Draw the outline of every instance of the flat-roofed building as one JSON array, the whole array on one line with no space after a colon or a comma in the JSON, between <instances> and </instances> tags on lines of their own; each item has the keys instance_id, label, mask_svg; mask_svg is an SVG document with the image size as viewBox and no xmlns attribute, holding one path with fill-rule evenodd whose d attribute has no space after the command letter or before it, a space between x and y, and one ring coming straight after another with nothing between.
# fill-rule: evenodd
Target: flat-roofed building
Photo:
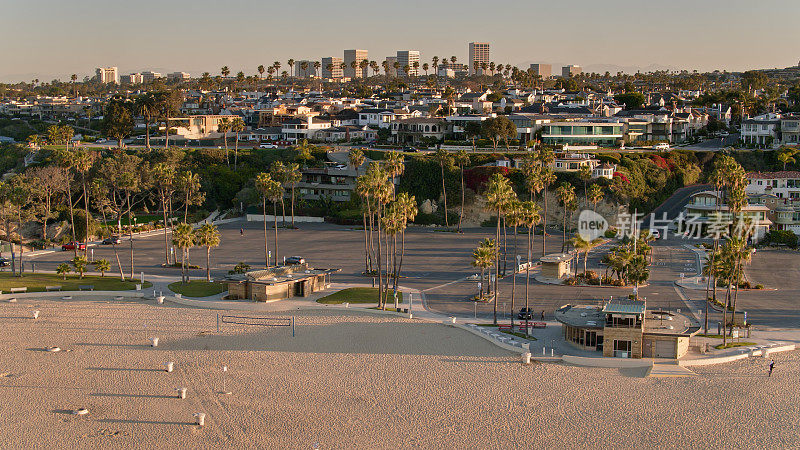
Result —
<instances>
[{"instance_id":1,"label":"flat-roofed building","mask_svg":"<svg viewBox=\"0 0 800 450\"><path fill-rule=\"evenodd\" d=\"M228 275L225 280L228 290L228 295L224 298L232 300L247 299L256 301L269 302L298 297L307 297L316 292L322 291L330 286L331 274L340 271L336 269L321 269L310 267L307 263L301 264L285 265L262 270L256 270L240 274Z\"/></svg>"},{"instance_id":2,"label":"flat-roofed building","mask_svg":"<svg viewBox=\"0 0 800 450\"><path fill-rule=\"evenodd\" d=\"M190 74L185 72L174 72L168 74L167 77L168 80L189 81L190 79Z\"/></svg>"},{"instance_id":3,"label":"flat-roofed building","mask_svg":"<svg viewBox=\"0 0 800 450\"><path fill-rule=\"evenodd\" d=\"M96 68L96 78L98 82L105 84L113 83L118 85L120 81L117 67L102 67L100 68Z\"/></svg>"},{"instance_id":4,"label":"flat-roofed building","mask_svg":"<svg viewBox=\"0 0 800 450\"><path fill-rule=\"evenodd\" d=\"M420 60L420 51L412 50L397 51L397 61L400 66L398 70L399 74L406 76L417 76L419 72L419 68L415 66L415 62L418 67ZM409 67L406 72L405 67Z\"/></svg>"},{"instance_id":5,"label":"flat-roofed building","mask_svg":"<svg viewBox=\"0 0 800 450\"><path fill-rule=\"evenodd\" d=\"M344 50L344 58L345 67L343 73L345 78L367 78L369 68L367 67L363 69L361 67L361 61L365 60L369 60L368 50L358 49L353 49L349 50ZM353 63L355 63L355 67L353 67Z\"/></svg>"},{"instance_id":6,"label":"flat-roofed building","mask_svg":"<svg viewBox=\"0 0 800 450\"><path fill-rule=\"evenodd\" d=\"M144 83L148 83L152 82L156 79L158 79L162 78L162 74L157 72L149 71L145 71L141 73Z\"/></svg>"},{"instance_id":7,"label":"flat-roofed building","mask_svg":"<svg viewBox=\"0 0 800 450\"><path fill-rule=\"evenodd\" d=\"M562 69L562 77L564 78L568 78L576 76L582 73L582 67L577 65L571 65L567 66L563 66Z\"/></svg>"},{"instance_id":8,"label":"flat-roofed building","mask_svg":"<svg viewBox=\"0 0 800 450\"><path fill-rule=\"evenodd\" d=\"M476 75L475 66L477 62L478 71L483 72L480 68L484 63L489 65L490 61L490 43L471 42L469 45L469 53L468 60L469 58L468 70L470 75Z\"/></svg>"},{"instance_id":9,"label":"flat-roofed building","mask_svg":"<svg viewBox=\"0 0 800 450\"><path fill-rule=\"evenodd\" d=\"M324 57L321 62L322 78L338 79L343 77L343 71L341 65L343 62L342 58L334 57Z\"/></svg>"},{"instance_id":10,"label":"flat-roofed building","mask_svg":"<svg viewBox=\"0 0 800 450\"><path fill-rule=\"evenodd\" d=\"M552 77L552 64L530 64L530 69L534 71L534 75L541 77L542 80L548 79Z\"/></svg>"},{"instance_id":11,"label":"flat-roofed building","mask_svg":"<svg viewBox=\"0 0 800 450\"><path fill-rule=\"evenodd\" d=\"M547 144L558 145L589 146L610 147L615 146L624 138L625 124L618 122L598 122L577 121L573 122L555 122L544 125L542 137L543 142Z\"/></svg>"}]
</instances>

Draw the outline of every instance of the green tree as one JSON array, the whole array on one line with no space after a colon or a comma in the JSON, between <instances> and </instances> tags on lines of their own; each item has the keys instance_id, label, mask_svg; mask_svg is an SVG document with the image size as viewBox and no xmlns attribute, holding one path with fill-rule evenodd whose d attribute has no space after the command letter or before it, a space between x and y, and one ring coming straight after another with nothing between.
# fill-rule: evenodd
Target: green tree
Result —
<instances>
[{"instance_id":1,"label":"green tree","mask_svg":"<svg viewBox=\"0 0 800 450\"><path fill-rule=\"evenodd\" d=\"M176 225L172 237L173 245L181 250L181 282L186 284L189 280L187 263L186 263L188 255L189 249L195 246L195 235L192 226L185 223Z\"/></svg>"},{"instance_id":2,"label":"green tree","mask_svg":"<svg viewBox=\"0 0 800 450\"><path fill-rule=\"evenodd\" d=\"M80 278L83 279L86 269L88 262L85 256L80 255L75 257L71 260L71 264L72 264L76 273L78 273Z\"/></svg>"},{"instance_id":3,"label":"green tree","mask_svg":"<svg viewBox=\"0 0 800 450\"><path fill-rule=\"evenodd\" d=\"M495 253L495 241L487 238L473 251L471 264L475 267L481 268L481 273L480 280L487 286L487 298L490 284L489 280L485 278L486 271L494 265ZM482 289L479 293L479 298L484 299Z\"/></svg>"},{"instance_id":4,"label":"green tree","mask_svg":"<svg viewBox=\"0 0 800 450\"><path fill-rule=\"evenodd\" d=\"M147 92L136 97L134 101L133 108L136 113L144 118L146 127L145 142L146 147L149 151L151 149L150 142L150 125L152 121L152 118L158 114L158 106L156 97L151 93Z\"/></svg>"},{"instance_id":5,"label":"green tree","mask_svg":"<svg viewBox=\"0 0 800 450\"><path fill-rule=\"evenodd\" d=\"M56 272L58 275L62 275L64 280L66 280L66 278L67 274L71 271L71 267L66 263L60 263L56 268Z\"/></svg>"},{"instance_id":6,"label":"green tree","mask_svg":"<svg viewBox=\"0 0 800 450\"><path fill-rule=\"evenodd\" d=\"M111 139L116 140L119 148L122 148L124 138L130 136L133 130L134 122L131 112L131 104L128 100L122 99L112 99L106 106L102 124L102 128L104 135Z\"/></svg>"},{"instance_id":7,"label":"green tree","mask_svg":"<svg viewBox=\"0 0 800 450\"><path fill-rule=\"evenodd\" d=\"M211 282L210 269L210 259L211 249L217 247L220 242L220 234L216 226L210 223L205 223L195 230L195 241L198 246L205 247L206 251L206 277L208 282Z\"/></svg>"},{"instance_id":8,"label":"green tree","mask_svg":"<svg viewBox=\"0 0 800 450\"><path fill-rule=\"evenodd\" d=\"M104 277L105 272L111 270L111 266L109 261L106 259L102 259L95 261L93 264L95 268L95 270L101 273L101 277Z\"/></svg>"},{"instance_id":9,"label":"green tree","mask_svg":"<svg viewBox=\"0 0 800 450\"><path fill-rule=\"evenodd\" d=\"M618 94L614 96L614 100L618 103L624 104L626 110L632 110L639 109L644 104L646 100L645 96L641 93L637 92L625 92L627 93Z\"/></svg>"}]
</instances>

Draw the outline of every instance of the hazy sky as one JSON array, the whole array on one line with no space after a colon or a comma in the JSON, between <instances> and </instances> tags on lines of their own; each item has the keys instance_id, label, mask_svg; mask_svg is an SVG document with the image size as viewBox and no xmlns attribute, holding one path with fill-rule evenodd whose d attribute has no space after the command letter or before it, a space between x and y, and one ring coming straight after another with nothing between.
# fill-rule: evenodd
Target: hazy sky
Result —
<instances>
[{"instance_id":1,"label":"hazy sky","mask_svg":"<svg viewBox=\"0 0 800 450\"><path fill-rule=\"evenodd\" d=\"M399 49L420 49L424 62L435 56L457 56L462 63L467 61L467 42L490 41L492 60L498 63L550 62L556 64L577 64L600 71L606 65L648 69L654 65L691 70L737 70L793 66L800 60L800 0L567 0L405 0L401 1L361 0L132 0L0 0L0 43L0 81L68 79L69 74L92 75L96 66L118 66L122 74L143 70L186 71L195 76L205 70L217 75L221 66L228 65L233 73L242 70L250 76L259 64L268 65L277 60L286 68L286 59L314 59L341 55L344 48L365 48L378 63Z\"/></svg>"}]
</instances>

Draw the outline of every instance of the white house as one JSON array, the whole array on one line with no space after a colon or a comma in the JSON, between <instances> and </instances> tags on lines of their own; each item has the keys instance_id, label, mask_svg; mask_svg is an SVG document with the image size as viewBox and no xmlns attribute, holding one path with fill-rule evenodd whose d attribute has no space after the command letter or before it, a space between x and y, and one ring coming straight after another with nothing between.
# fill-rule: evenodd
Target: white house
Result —
<instances>
[{"instance_id":1,"label":"white house","mask_svg":"<svg viewBox=\"0 0 800 450\"><path fill-rule=\"evenodd\" d=\"M779 133L781 121L781 115L774 113L768 113L766 114L743 120L741 126L741 139L746 144L752 144L760 146L770 146L778 143Z\"/></svg>"}]
</instances>

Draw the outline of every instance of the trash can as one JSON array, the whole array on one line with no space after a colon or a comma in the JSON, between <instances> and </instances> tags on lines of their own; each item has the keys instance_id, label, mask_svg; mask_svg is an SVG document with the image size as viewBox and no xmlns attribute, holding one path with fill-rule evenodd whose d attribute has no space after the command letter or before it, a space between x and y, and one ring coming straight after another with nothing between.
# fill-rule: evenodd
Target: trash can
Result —
<instances>
[{"instance_id":1,"label":"trash can","mask_svg":"<svg viewBox=\"0 0 800 450\"><path fill-rule=\"evenodd\" d=\"M38 319L39 315L40 315L40 311L39 310L35 310L34 312L33 310L33 319Z\"/></svg>"},{"instance_id":2,"label":"trash can","mask_svg":"<svg viewBox=\"0 0 800 450\"><path fill-rule=\"evenodd\" d=\"M154 337L152 338L151 339L151 347L157 347L159 342L159 338L158 337Z\"/></svg>"},{"instance_id":3,"label":"trash can","mask_svg":"<svg viewBox=\"0 0 800 450\"><path fill-rule=\"evenodd\" d=\"M196 424L201 427L205 425L204 424L206 414L204 413L195 413L194 415Z\"/></svg>"},{"instance_id":4,"label":"trash can","mask_svg":"<svg viewBox=\"0 0 800 450\"><path fill-rule=\"evenodd\" d=\"M157 304L163 304L164 302L165 297L163 296L158 296L157 298L156 296Z\"/></svg>"},{"instance_id":5,"label":"trash can","mask_svg":"<svg viewBox=\"0 0 800 450\"><path fill-rule=\"evenodd\" d=\"M531 360L531 356L532 356L530 352L526 352L522 354L522 358L523 364L527 364L526 365L530 364Z\"/></svg>"},{"instance_id":6,"label":"trash can","mask_svg":"<svg viewBox=\"0 0 800 450\"><path fill-rule=\"evenodd\" d=\"M185 399L186 398L187 388L183 387L176 389L178 398L183 399Z\"/></svg>"}]
</instances>

